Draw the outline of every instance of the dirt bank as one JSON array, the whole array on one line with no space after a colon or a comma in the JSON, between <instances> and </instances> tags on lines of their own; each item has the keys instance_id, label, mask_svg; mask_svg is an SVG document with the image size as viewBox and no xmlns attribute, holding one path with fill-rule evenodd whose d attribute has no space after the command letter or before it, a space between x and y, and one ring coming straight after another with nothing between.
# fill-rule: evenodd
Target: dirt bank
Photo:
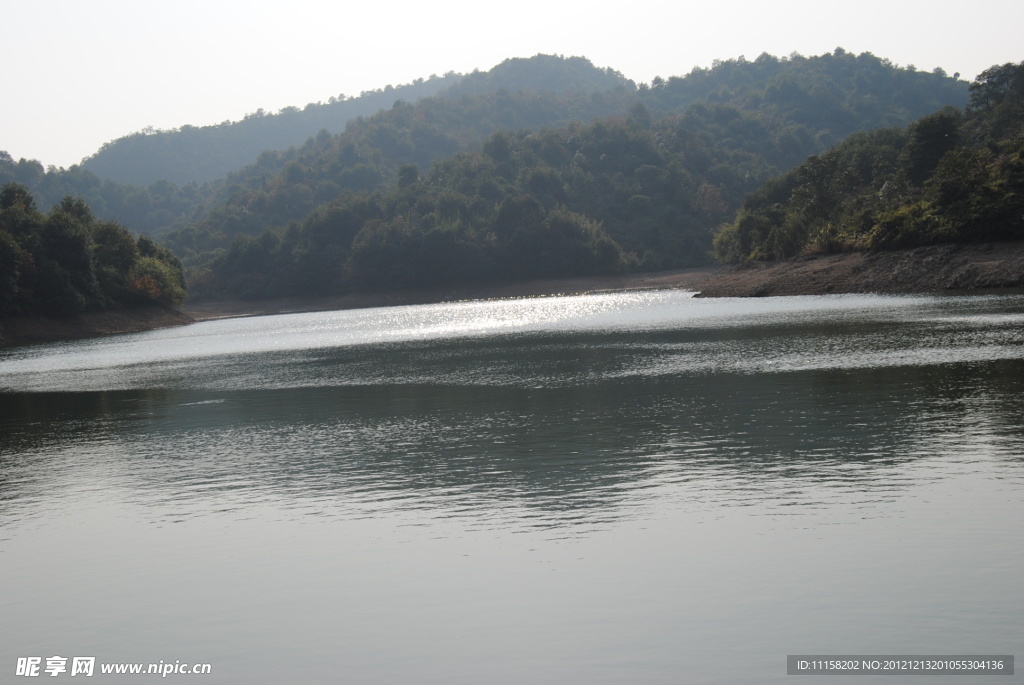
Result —
<instances>
[{"instance_id":1,"label":"dirt bank","mask_svg":"<svg viewBox=\"0 0 1024 685\"><path fill-rule=\"evenodd\" d=\"M915 293L1024 288L1024 241L970 245L938 245L907 250L803 256L775 263L755 263L723 269L706 280L700 287L700 297L743 297L845 293Z\"/></svg>"},{"instance_id":2,"label":"dirt bank","mask_svg":"<svg viewBox=\"0 0 1024 685\"><path fill-rule=\"evenodd\" d=\"M193 318L178 310L160 307L142 307L136 308L57 315L38 315L0 318L0 348L37 343L156 329L183 325L194 322Z\"/></svg>"}]
</instances>

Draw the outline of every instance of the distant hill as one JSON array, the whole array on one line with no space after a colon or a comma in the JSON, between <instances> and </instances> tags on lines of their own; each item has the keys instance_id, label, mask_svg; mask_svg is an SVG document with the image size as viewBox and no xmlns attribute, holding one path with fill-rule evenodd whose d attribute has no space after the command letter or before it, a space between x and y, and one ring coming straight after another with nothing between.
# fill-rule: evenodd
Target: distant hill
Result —
<instances>
[{"instance_id":1,"label":"distant hill","mask_svg":"<svg viewBox=\"0 0 1024 685\"><path fill-rule=\"evenodd\" d=\"M170 130L143 130L107 143L93 155L82 162L81 166L102 178L121 183L145 186L163 180L179 185L212 181L253 162L263 151L284 149L301 144L321 130L340 133L348 121L359 116L369 116L401 99L412 100L435 94L459 81L463 76L451 73L396 87L390 86L356 96L333 98L327 103L311 103L302 108L288 107L276 113L268 113L260 110L237 121L208 126L185 126Z\"/></svg>"},{"instance_id":2,"label":"distant hill","mask_svg":"<svg viewBox=\"0 0 1024 685\"><path fill-rule=\"evenodd\" d=\"M511 92L526 90L549 92L561 95L570 95L580 93L598 93L621 87L634 89L637 85L612 68L599 68L583 57L569 57L539 54L529 58L513 58L505 60L486 72L476 71L463 77L442 92L445 97L459 97L465 95L477 95L504 90Z\"/></svg>"},{"instance_id":3,"label":"distant hill","mask_svg":"<svg viewBox=\"0 0 1024 685\"><path fill-rule=\"evenodd\" d=\"M584 58L539 55L526 59L508 59L487 72L476 71L465 76L452 72L403 86L390 86L353 97L340 96L327 103L308 104L303 108L289 107L276 114L257 112L240 121L205 127L185 126L171 131L143 131L112 141L83 163L67 169L46 168L37 160L15 160L0 150L0 183L15 182L27 187L41 207L51 206L69 195L83 197L98 217L128 225L136 232L159 235L173 227L196 219L196 212L205 213L204 206L224 200L210 200L217 192L236 183L238 178L250 175L246 167L257 169L261 178L276 175L305 143L344 130L349 121L368 118L399 103L407 104L440 92L451 102L482 92L526 91L552 98L580 92L590 94L613 88L633 90L636 86L613 70L596 68ZM513 119L510 111L504 120L518 126L552 123L551 118ZM473 136L475 141L503 122L482 123L484 133ZM566 110L556 121L566 122L577 114Z\"/></svg>"},{"instance_id":4,"label":"distant hill","mask_svg":"<svg viewBox=\"0 0 1024 685\"><path fill-rule=\"evenodd\" d=\"M52 207L68 196L81 197L90 207L97 218L116 222L130 228L136 234L155 234L175 224L193 219L196 211L213 193L215 184L191 185L180 186L166 181L158 181L147 187L104 179L78 165L67 169L52 167L45 168L38 160L20 159L16 161L5 151L0 151L0 185L12 182L22 185L30 192L39 207Z\"/></svg>"},{"instance_id":5,"label":"distant hill","mask_svg":"<svg viewBox=\"0 0 1024 685\"><path fill-rule=\"evenodd\" d=\"M465 76L453 72L400 86L391 86L353 96L333 98L327 103L311 103L302 108L288 107L277 113L256 112L239 121L199 127L186 125L172 130L145 130L111 141L82 163L82 167L104 179L144 186L163 180L179 185L212 181L254 162L262 152L280 150L299 145L322 130L339 134L352 119L370 116L400 100L410 102L445 92L448 98L496 91L528 89L565 95L578 92L600 92L622 85L634 85L612 69L598 69L584 58L539 55L533 58L508 59L487 72L477 71Z\"/></svg>"}]
</instances>

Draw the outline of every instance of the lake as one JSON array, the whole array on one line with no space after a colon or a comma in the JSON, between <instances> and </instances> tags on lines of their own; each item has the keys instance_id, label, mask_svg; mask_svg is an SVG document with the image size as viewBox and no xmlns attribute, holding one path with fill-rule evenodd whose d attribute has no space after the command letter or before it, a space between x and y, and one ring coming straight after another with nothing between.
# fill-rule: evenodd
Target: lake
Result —
<instances>
[{"instance_id":1,"label":"lake","mask_svg":"<svg viewBox=\"0 0 1024 685\"><path fill-rule=\"evenodd\" d=\"M696 300L690 292L658 291L415 306L219 320L179 328L0 351L0 669L12 675L20 658L94 656L98 681L127 679L99 673L101 663L211 664L208 675L170 674L168 680L220 683L747 683L820 682L786 674L787 654L1015 654L1024 628L1024 296L843 296ZM1006 682L978 675L954 682Z\"/></svg>"}]
</instances>

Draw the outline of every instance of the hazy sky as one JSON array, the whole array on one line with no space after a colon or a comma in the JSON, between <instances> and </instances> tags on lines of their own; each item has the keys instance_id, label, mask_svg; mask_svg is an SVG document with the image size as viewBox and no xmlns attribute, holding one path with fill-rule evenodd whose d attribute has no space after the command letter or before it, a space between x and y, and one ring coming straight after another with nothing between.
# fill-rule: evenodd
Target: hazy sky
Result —
<instances>
[{"instance_id":1,"label":"hazy sky","mask_svg":"<svg viewBox=\"0 0 1024 685\"><path fill-rule=\"evenodd\" d=\"M269 112L410 81L436 73L486 70L505 59L543 53L587 57L599 67L612 67L637 82L687 73L694 67L742 55L752 60L764 51L781 57L797 51L808 57L841 47L853 53L867 52L927 71L940 67L970 80L991 65L1024 60L1024 3L996 0L953 3L936 0L864 0L841 3L803 0L699 2L514 0L505 4L465 0L354 2L176 0L158 3L147 0L0 0L4 11L0 31L0 63L5 64L0 112L0 148L15 157L36 158L46 165L69 166L92 154L104 143L146 127L171 128L236 120L261 108Z\"/></svg>"}]
</instances>

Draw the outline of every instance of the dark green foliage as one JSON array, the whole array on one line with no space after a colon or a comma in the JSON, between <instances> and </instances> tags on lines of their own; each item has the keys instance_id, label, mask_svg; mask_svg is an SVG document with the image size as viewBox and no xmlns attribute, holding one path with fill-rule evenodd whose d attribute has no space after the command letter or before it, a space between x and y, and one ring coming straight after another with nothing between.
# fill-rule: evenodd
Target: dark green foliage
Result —
<instances>
[{"instance_id":1,"label":"dark green foliage","mask_svg":"<svg viewBox=\"0 0 1024 685\"><path fill-rule=\"evenodd\" d=\"M948 106L939 112L922 118L912 124L909 130L910 136L903 150L904 160L903 164L910 182L920 186L933 174L941 158L960 144L960 129L963 119L961 111Z\"/></svg>"},{"instance_id":2,"label":"dark green foliage","mask_svg":"<svg viewBox=\"0 0 1024 685\"><path fill-rule=\"evenodd\" d=\"M120 225L95 219L89 206L80 198L67 197L45 214L36 210L32 196L24 186L9 182L0 192L0 315L78 311L148 303L174 304L180 302L185 294L181 263L164 248L143 237L137 241Z\"/></svg>"},{"instance_id":3,"label":"dark green foliage","mask_svg":"<svg viewBox=\"0 0 1024 685\"><path fill-rule=\"evenodd\" d=\"M1024 77L1019 64L1007 63L1008 64L994 66L980 74L976 80L969 86L970 100L970 109L977 112L987 112L990 116L993 111L1003 107L1018 110L1024 105Z\"/></svg>"},{"instance_id":4,"label":"dark green foliage","mask_svg":"<svg viewBox=\"0 0 1024 685\"><path fill-rule=\"evenodd\" d=\"M742 188L722 187L685 170L685 152L698 146L676 119L667 119L645 126L612 122L536 132L496 133L482 145L483 153L461 153L435 165L427 175L395 184L387 193L350 194L313 212L305 221L284 231L265 231L260 238L240 237L195 282L195 295L268 296L274 294L329 294L355 289L391 289L579 275L610 274L636 268L654 269L707 262L712 228L729 209L728 198L742 196ZM744 183L732 176L725 183Z\"/></svg>"},{"instance_id":5,"label":"dark green foliage","mask_svg":"<svg viewBox=\"0 0 1024 685\"><path fill-rule=\"evenodd\" d=\"M958 148L943 158L929 184L925 199L942 220L943 224L957 239L969 241L1024 239L1024 117L1022 117L1013 138L1002 140L994 152L987 146L983 148Z\"/></svg>"},{"instance_id":6,"label":"dark green foliage","mask_svg":"<svg viewBox=\"0 0 1024 685\"><path fill-rule=\"evenodd\" d=\"M17 241L8 231L0 230L0 312L7 312L12 310L19 294L19 283L24 269L23 265L26 259L26 254Z\"/></svg>"},{"instance_id":7,"label":"dark green foliage","mask_svg":"<svg viewBox=\"0 0 1024 685\"><path fill-rule=\"evenodd\" d=\"M612 274L623 270L625 262L621 247L605 232L600 224L582 215L561 209L550 213L546 219L540 223L525 224L512 234L508 242L508 253L509 265L513 275L520 278L547 278L579 275Z\"/></svg>"},{"instance_id":8,"label":"dark green foliage","mask_svg":"<svg viewBox=\"0 0 1024 685\"><path fill-rule=\"evenodd\" d=\"M35 204L34 199L28 189L21 185L16 183L7 183L0 192L0 210L4 210L15 208L30 212L35 210Z\"/></svg>"},{"instance_id":9,"label":"dark green foliage","mask_svg":"<svg viewBox=\"0 0 1024 685\"><path fill-rule=\"evenodd\" d=\"M822 156L813 157L792 171L769 182L748 197L734 222L722 226L715 238L716 256L725 261L786 258L803 252L908 247L949 241L964 242L1024 239L1024 63L990 68L971 87L971 105L963 111L949 107L915 121L906 131L892 129L854 135Z\"/></svg>"}]
</instances>

